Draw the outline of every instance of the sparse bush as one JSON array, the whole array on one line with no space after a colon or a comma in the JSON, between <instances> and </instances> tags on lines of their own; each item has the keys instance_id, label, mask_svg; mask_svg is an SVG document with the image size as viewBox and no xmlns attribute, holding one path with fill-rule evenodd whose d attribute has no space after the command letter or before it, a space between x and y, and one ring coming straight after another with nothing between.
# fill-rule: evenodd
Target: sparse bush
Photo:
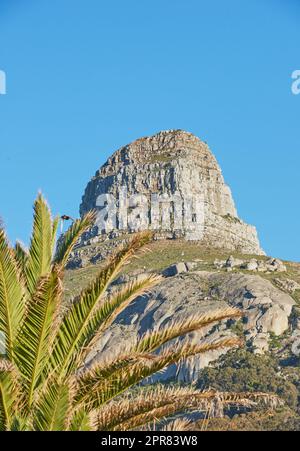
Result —
<instances>
[{"instance_id":1,"label":"sparse bush","mask_svg":"<svg viewBox=\"0 0 300 451\"><path fill-rule=\"evenodd\" d=\"M212 367L205 368L201 373L198 384L201 388L208 387L214 388L218 390L234 392L245 391L253 392L260 391L277 394L282 399L292 408L296 408L298 400L298 394L297 387L290 381L285 379L278 370L279 366L277 359L269 355L256 355L248 351L241 349L242 350L232 351L221 357L217 363Z\"/></svg>"}]
</instances>

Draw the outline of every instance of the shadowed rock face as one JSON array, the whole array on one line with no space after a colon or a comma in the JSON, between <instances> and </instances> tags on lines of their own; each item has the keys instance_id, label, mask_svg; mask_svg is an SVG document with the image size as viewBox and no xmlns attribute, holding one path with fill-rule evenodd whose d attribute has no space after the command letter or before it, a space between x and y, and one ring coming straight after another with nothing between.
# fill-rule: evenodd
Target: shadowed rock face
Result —
<instances>
[{"instance_id":1,"label":"shadowed rock face","mask_svg":"<svg viewBox=\"0 0 300 451\"><path fill-rule=\"evenodd\" d=\"M143 196L129 206L127 217L124 221L120 205L116 205L117 222L112 225L108 219L107 226L96 226L84 237L85 244L100 241L109 236L117 236L123 233L152 228L158 238L179 238L193 239L204 242L208 246L234 250L250 254L262 254L255 228L242 222L238 217L230 189L225 183L218 163L206 144L192 134L179 130L170 130L148 137L139 139L115 152L99 170L87 185L80 208L81 215L92 209L100 210L98 196L110 194L119 201L125 188L128 196L137 195ZM153 195L158 195L160 203L165 199L174 199L170 204L162 202L156 212L152 204ZM199 212L191 199L201 203L203 209Z\"/></svg>"}]
</instances>

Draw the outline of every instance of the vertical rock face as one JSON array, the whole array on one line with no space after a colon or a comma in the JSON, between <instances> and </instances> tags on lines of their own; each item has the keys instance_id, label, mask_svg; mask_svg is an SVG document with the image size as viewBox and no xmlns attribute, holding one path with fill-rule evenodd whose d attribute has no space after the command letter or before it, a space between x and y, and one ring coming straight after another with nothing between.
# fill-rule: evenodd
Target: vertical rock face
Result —
<instances>
[{"instance_id":1,"label":"vertical rock face","mask_svg":"<svg viewBox=\"0 0 300 451\"><path fill-rule=\"evenodd\" d=\"M238 217L230 189L225 183L218 163L206 144L192 134L179 130L172 130L159 133L153 136L139 139L115 152L99 170L87 185L80 208L81 215L92 209L98 209L99 217L94 228L86 235L85 240L97 241L109 236L146 229L153 229L158 238L183 238L201 241L209 246L235 250L251 254L262 254L255 228L242 222Z\"/></svg>"}]
</instances>

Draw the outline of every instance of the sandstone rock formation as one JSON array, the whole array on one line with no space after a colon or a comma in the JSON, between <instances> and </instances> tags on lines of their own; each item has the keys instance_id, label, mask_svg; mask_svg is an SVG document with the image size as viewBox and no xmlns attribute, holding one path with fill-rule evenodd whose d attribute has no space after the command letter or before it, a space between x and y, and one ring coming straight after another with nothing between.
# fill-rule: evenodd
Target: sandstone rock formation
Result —
<instances>
[{"instance_id":1,"label":"sandstone rock formation","mask_svg":"<svg viewBox=\"0 0 300 451\"><path fill-rule=\"evenodd\" d=\"M101 168L87 185L80 208L81 215L92 209L98 209L99 218L94 227L84 238L82 245L90 244L126 233L150 228L154 230L157 238L176 238L180 237L202 241L209 246L239 251L248 254L263 254L259 244L255 227L246 224L238 218L230 189L225 183L220 169L215 158L206 144L190 133L179 130L172 130L159 133L153 136L139 139L115 152ZM106 205L114 198L117 202L107 212ZM134 195L134 200L128 202L127 198Z\"/></svg>"}]
</instances>

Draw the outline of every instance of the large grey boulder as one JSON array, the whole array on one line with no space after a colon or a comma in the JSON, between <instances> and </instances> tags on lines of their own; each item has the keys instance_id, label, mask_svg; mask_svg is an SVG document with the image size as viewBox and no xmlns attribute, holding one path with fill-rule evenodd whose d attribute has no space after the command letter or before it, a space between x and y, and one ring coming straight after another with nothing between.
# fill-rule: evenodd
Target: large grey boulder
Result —
<instances>
[{"instance_id":1,"label":"large grey boulder","mask_svg":"<svg viewBox=\"0 0 300 451\"><path fill-rule=\"evenodd\" d=\"M225 263L224 267L225 266L227 268L231 268L240 267L244 262L243 260L235 258L232 256L230 256Z\"/></svg>"},{"instance_id":2,"label":"large grey boulder","mask_svg":"<svg viewBox=\"0 0 300 451\"><path fill-rule=\"evenodd\" d=\"M210 280L215 283L214 293L224 300L228 300L230 304L243 309L246 331L271 332L276 335L280 335L288 329L288 319L291 314L293 307L296 303L289 295L276 288L271 282L259 276L242 274L241 273L225 275L215 273L210 276Z\"/></svg>"},{"instance_id":3,"label":"large grey boulder","mask_svg":"<svg viewBox=\"0 0 300 451\"><path fill-rule=\"evenodd\" d=\"M183 262L179 262L179 263L172 265L164 270L162 273L163 276L167 277L171 277L188 271L188 269L187 265Z\"/></svg>"}]
</instances>

